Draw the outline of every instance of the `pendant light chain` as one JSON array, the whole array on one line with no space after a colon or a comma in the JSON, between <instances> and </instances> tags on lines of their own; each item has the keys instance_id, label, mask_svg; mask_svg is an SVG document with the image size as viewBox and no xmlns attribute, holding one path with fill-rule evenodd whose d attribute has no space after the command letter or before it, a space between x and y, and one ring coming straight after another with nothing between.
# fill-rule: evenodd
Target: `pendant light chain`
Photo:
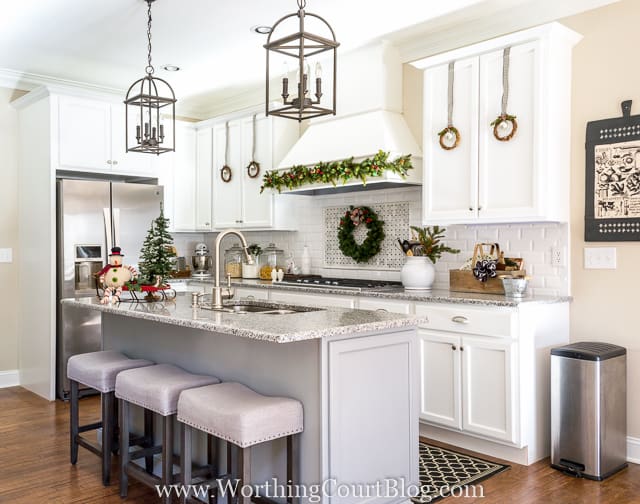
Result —
<instances>
[{"instance_id":1,"label":"pendant light chain","mask_svg":"<svg viewBox=\"0 0 640 504\"><path fill-rule=\"evenodd\" d=\"M147 34L148 40L148 65L145 70L148 75L152 75L154 72L154 68L152 64L152 19L151 6L152 2L151 0L147 0L148 8L147 14L148 16Z\"/></svg>"}]
</instances>

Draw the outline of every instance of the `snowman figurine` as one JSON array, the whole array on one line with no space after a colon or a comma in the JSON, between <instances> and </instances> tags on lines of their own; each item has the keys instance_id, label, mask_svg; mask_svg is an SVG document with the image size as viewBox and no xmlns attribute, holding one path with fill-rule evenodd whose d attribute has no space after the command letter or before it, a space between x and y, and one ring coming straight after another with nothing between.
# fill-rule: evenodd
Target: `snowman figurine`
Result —
<instances>
[{"instance_id":1,"label":"snowman figurine","mask_svg":"<svg viewBox=\"0 0 640 504\"><path fill-rule=\"evenodd\" d=\"M137 271L131 266L123 265L123 257L120 247L113 247L108 257L108 264L102 270L97 273L99 277L99 283L105 287L104 294L100 301L103 304L114 304L120 301L123 286L128 282L134 279L137 275Z\"/></svg>"}]
</instances>

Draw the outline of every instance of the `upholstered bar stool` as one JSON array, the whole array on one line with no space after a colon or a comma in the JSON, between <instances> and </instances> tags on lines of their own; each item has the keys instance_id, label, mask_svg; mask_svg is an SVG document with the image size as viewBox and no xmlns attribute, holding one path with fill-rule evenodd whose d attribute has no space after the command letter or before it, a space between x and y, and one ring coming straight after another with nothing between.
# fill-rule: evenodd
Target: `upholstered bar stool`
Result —
<instances>
[{"instance_id":1,"label":"upholstered bar stool","mask_svg":"<svg viewBox=\"0 0 640 504\"><path fill-rule=\"evenodd\" d=\"M240 481L238 488L245 484L251 484L251 446L285 437L287 441L287 481L295 485L299 482L298 447L299 433L303 431L303 408L300 402L292 398L264 396L239 383L229 382L186 390L181 393L178 403L178 419L181 424L181 483L186 487L193 483L191 444L193 428L227 441L227 477L234 478L234 471L231 465L231 450L234 446L238 453L236 475ZM252 501L251 497L240 496L239 502L246 504ZM198 500L183 494L181 502L186 503L189 499ZM286 500L290 503L298 500L291 496Z\"/></svg>"},{"instance_id":2,"label":"upholstered bar stool","mask_svg":"<svg viewBox=\"0 0 640 504\"><path fill-rule=\"evenodd\" d=\"M76 464L78 457L78 447L81 446L102 458L102 479L105 486L110 484L111 466L111 454L117 447L117 419L114 395L116 376L121 371L153 365L153 362L141 359L131 359L121 353L114 351L101 351L75 355L69 358L67 366L67 376L70 381L70 454L71 464ZM101 422L79 426L79 387L80 383L95 389L101 393ZM92 430L102 428L102 448L98 447L84 438L79 434Z\"/></svg>"},{"instance_id":3,"label":"upholstered bar stool","mask_svg":"<svg viewBox=\"0 0 640 504\"><path fill-rule=\"evenodd\" d=\"M219 379L213 376L195 375L175 366L167 364L160 364L146 368L134 369L120 373L116 379L115 394L119 401L120 425L120 496L127 497L129 476L153 488L157 485L170 486L173 482L173 421L176 415L178 399L181 392L187 389L219 383ZM162 416L162 445L144 449L129 453L129 407L131 403ZM161 452L161 479L133 463L137 459L151 456ZM167 493L162 500L167 503L171 501L171 496Z\"/></svg>"}]
</instances>

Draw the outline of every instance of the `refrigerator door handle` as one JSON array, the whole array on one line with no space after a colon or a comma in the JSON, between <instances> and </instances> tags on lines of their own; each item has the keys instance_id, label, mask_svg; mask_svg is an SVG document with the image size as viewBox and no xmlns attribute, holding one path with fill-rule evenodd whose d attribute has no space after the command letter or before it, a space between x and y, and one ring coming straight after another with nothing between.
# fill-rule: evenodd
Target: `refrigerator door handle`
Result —
<instances>
[{"instance_id":1,"label":"refrigerator door handle","mask_svg":"<svg viewBox=\"0 0 640 504\"><path fill-rule=\"evenodd\" d=\"M120 208L112 208L113 230L113 234L114 246L120 247Z\"/></svg>"},{"instance_id":2,"label":"refrigerator door handle","mask_svg":"<svg viewBox=\"0 0 640 504\"><path fill-rule=\"evenodd\" d=\"M112 231L111 212L109 208L103 208L106 242L106 253L107 257L110 254L113 247L114 246L112 238Z\"/></svg>"}]
</instances>

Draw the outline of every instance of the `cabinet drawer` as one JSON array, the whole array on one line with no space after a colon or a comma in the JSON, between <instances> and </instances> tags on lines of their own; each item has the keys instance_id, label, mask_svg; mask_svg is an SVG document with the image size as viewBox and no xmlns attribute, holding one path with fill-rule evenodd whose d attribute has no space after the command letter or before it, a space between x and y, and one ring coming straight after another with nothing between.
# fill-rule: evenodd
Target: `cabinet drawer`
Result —
<instances>
[{"instance_id":1,"label":"cabinet drawer","mask_svg":"<svg viewBox=\"0 0 640 504\"><path fill-rule=\"evenodd\" d=\"M411 307L412 303L405 301L397 301L385 299L360 297L358 302L359 304L359 308L365 310L376 310L385 311L393 313L397 313L408 314L412 313Z\"/></svg>"},{"instance_id":2,"label":"cabinet drawer","mask_svg":"<svg viewBox=\"0 0 640 504\"><path fill-rule=\"evenodd\" d=\"M515 310L485 307L480 308L461 305L441 305L416 303L415 311L417 315L427 315L429 322L422 327L430 329L489 336L517 338L517 318Z\"/></svg>"}]
</instances>

